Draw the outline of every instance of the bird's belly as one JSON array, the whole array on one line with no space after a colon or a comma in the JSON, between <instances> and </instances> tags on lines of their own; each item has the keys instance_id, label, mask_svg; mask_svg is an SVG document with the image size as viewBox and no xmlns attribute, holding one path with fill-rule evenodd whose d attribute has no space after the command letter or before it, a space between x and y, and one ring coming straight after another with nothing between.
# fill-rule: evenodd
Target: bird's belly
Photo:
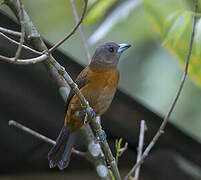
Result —
<instances>
[{"instance_id":1,"label":"bird's belly","mask_svg":"<svg viewBox=\"0 0 201 180\"><path fill-rule=\"evenodd\" d=\"M101 115L105 113L105 112L109 107L111 103L115 93L116 89L117 88L113 89L109 88L105 87L107 88L102 89L101 92L97 93L99 94L96 100L95 104L93 104L93 108L95 112L97 115Z\"/></svg>"}]
</instances>

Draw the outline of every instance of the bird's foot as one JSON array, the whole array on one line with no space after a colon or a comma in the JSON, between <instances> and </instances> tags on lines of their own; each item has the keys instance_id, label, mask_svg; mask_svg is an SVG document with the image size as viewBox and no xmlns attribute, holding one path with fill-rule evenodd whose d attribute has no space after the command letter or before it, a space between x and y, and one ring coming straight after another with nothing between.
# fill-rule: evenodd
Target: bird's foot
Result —
<instances>
[{"instance_id":1,"label":"bird's foot","mask_svg":"<svg viewBox=\"0 0 201 180\"><path fill-rule=\"evenodd\" d=\"M96 114L94 110L90 107L89 110L91 114L91 119L94 119L96 116Z\"/></svg>"},{"instance_id":2,"label":"bird's foot","mask_svg":"<svg viewBox=\"0 0 201 180\"><path fill-rule=\"evenodd\" d=\"M104 142L106 140L107 136L104 130L101 130L101 134L99 137L98 135L96 136L94 141L96 142L94 143Z\"/></svg>"},{"instance_id":3,"label":"bird's foot","mask_svg":"<svg viewBox=\"0 0 201 180\"><path fill-rule=\"evenodd\" d=\"M85 114L84 120L84 124L86 124L88 119L88 115L86 111L87 110L81 110L83 111L79 111L79 115L81 115ZM92 119L95 118L96 115L93 109L92 110L91 106L89 110L91 114L91 117Z\"/></svg>"},{"instance_id":4,"label":"bird's foot","mask_svg":"<svg viewBox=\"0 0 201 180\"><path fill-rule=\"evenodd\" d=\"M85 125L87 123L88 115L89 114L85 113L84 122Z\"/></svg>"}]
</instances>

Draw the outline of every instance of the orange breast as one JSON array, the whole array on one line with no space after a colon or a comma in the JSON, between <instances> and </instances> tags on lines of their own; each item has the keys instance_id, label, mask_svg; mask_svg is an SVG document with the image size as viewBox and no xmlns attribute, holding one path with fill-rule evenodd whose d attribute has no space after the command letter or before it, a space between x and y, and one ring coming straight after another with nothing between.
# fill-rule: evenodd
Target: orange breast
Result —
<instances>
[{"instance_id":1,"label":"orange breast","mask_svg":"<svg viewBox=\"0 0 201 180\"><path fill-rule=\"evenodd\" d=\"M110 69L110 70L94 72L90 71L87 76L87 82L85 86L81 88L81 91L84 96L89 103L89 104L94 110L97 116L98 115L102 115L109 107L111 103L117 88L119 80L119 71L115 69ZM73 130L79 129L83 125L84 117L83 115L79 116L77 116L78 112L82 110L82 108L80 105L79 99L75 95L70 102L68 108L66 120L66 124L71 126Z\"/></svg>"}]
</instances>

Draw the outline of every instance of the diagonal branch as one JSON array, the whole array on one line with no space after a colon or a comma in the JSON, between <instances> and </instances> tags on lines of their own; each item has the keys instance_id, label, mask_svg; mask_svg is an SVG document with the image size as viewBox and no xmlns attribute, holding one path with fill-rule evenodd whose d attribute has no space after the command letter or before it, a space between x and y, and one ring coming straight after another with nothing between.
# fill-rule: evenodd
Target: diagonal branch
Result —
<instances>
[{"instance_id":1,"label":"diagonal branch","mask_svg":"<svg viewBox=\"0 0 201 180\"><path fill-rule=\"evenodd\" d=\"M22 33L20 32L15 31L11 30L1 27L0 28L0 32L11 35L18 37L21 37L22 35Z\"/></svg>"},{"instance_id":2,"label":"diagonal branch","mask_svg":"<svg viewBox=\"0 0 201 180\"><path fill-rule=\"evenodd\" d=\"M26 132L39 139L49 144L54 145L56 144L56 141L53 140L33 130L13 120L9 120L8 122L9 126L14 126ZM84 158L89 160L90 157L89 157L87 153L76 150L73 148L72 152L77 155L84 157Z\"/></svg>"},{"instance_id":3,"label":"diagonal branch","mask_svg":"<svg viewBox=\"0 0 201 180\"><path fill-rule=\"evenodd\" d=\"M67 34L63 39L56 43L53 47L48 50L48 53L51 53L62 44L73 35L79 26L82 22L84 18L87 8L87 6L88 0L84 0L85 3L84 4L83 11L79 21L78 21L70 33Z\"/></svg>"},{"instance_id":4,"label":"diagonal branch","mask_svg":"<svg viewBox=\"0 0 201 180\"><path fill-rule=\"evenodd\" d=\"M27 50L32 52L33 53L40 55L42 55L42 53L29 47L25 45L22 45L23 48ZM9 41L14 44L19 45L20 43L10 38L1 32L0 33L1 37L2 36Z\"/></svg>"},{"instance_id":5,"label":"diagonal branch","mask_svg":"<svg viewBox=\"0 0 201 180\"><path fill-rule=\"evenodd\" d=\"M164 133L164 130L171 114L174 109L178 99L180 95L184 85L184 83L188 73L188 68L190 60L193 44L195 31L196 19L198 8L198 0L195 0L195 8L194 12L195 12L193 19L192 31L191 36L190 43L188 51L188 54L184 71L179 88L173 101L165 117L164 118L162 123L159 129L155 135L152 140L143 153L142 157L141 157L140 161L137 162L133 168L133 171L135 171L138 166L143 163L144 159L148 156L148 154L155 144L161 135L162 134Z\"/></svg>"},{"instance_id":6,"label":"diagonal branch","mask_svg":"<svg viewBox=\"0 0 201 180\"><path fill-rule=\"evenodd\" d=\"M39 63L46 60L46 58L47 60L49 56L46 54L44 54L40 56L35 58L25 59L18 59L14 61L14 58L10 58L0 55L0 59L6 62L14 64L22 65L26 65Z\"/></svg>"},{"instance_id":7,"label":"diagonal branch","mask_svg":"<svg viewBox=\"0 0 201 180\"><path fill-rule=\"evenodd\" d=\"M114 157L113 156L109 146L106 140L105 141L100 143L102 149L109 165L110 166L114 176L116 180L117 180L121 179L119 171L117 166L117 162L116 162ZM102 136L104 131L102 129L100 122L100 116L99 116L95 118L97 119L93 119L91 123L92 123L93 128L99 137L99 138L103 139L100 137ZM89 64L91 60L91 55L90 55L86 39L83 32L80 23L79 29L80 35L82 39L85 50L86 55L87 55L88 60ZM78 24L79 20L75 4L74 5L74 0L71 0L71 3L75 19Z\"/></svg>"},{"instance_id":8,"label":"diagonal branch","mask_svg":"<svg viewBox=\"0 0 201 180\"><path fill-rule=\"evenodd\" d=\"M16 54L13 60L15 61L19 58L22 48L24 41L25 34L24 21L24 6L21 1L22 0L18 0L20 9L20 13L22 18L20 22L21 26L21 33L20 42L18 48L16 52Z\"/></svg>"}]
</instances>

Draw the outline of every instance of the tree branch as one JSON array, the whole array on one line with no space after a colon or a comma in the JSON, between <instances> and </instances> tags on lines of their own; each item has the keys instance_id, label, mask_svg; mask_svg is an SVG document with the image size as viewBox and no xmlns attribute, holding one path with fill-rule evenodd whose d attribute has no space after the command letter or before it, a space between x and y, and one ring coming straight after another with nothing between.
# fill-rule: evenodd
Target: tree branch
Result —
<instances>
[{"instance_id":1,"label":"tree branch","mask_svg":"<svg viewBox=\"0 0 201 180\"><path fill-rule=\"evenodd\" d=\"M114 157L113 156L109 146L106 140L103 142L101 142L101 147L104 153L106 159L110 166L114 176L115 176L115 179L121 179L120 174L118 169L117 164ZM101 136L103 136L103 131L100 122L100 117L96 117L96 119L93 119L91 123L96 133L100 139L101 139L105 138ZM89 64L91 60L91 57L88 48L87 44L86 39L83 32L82 33L81 24L79 27L80 33L80 37L81 35L82 39L88 59ZM71 3L72 7L76 22L78 23L79 22L78 19L77 11L74 2L74 0L71 0Z\"/></svg>"},{"instance_id":2,"label":"tree branch","mask_svg":"<svg viewBox=\"0 0 201 180\"><path fill-rule=\"evenodd\" d=\"M25 59L20 59L14 60L14 58L10 58L0 55L0 59L6 62L14 64L22 65L26 65L39 63L43 61L48 59L48 55L46 54L44 54L40 56L35 58Z\"/></svg>"},{"instance_id":3,"label":"tree branch","mask_svg":"<svg viewBox=\"0 0 201 180\"><path fill-rule=\"evenodd\" d=\"M0 33L1 35L10 41L16 44L18 44L18 47L15 56L12 58L11 58L4 56L0 55L0 59L5 61L6 62L17 64L24 65L30 64L34 64L42 61L46 59L47 59L48 56L46 55L42 55L36 58L26 59L18 59L20 55L22 48L25 48L34 52L38 54L38 52L28 47L23 45L24 41L25 34L24 19L24 6L21 2L21 0L17 0L17 4L18 2L20 16L22 17L20 21L21 26L20 41L19 43L13 40L2 33ZM13 31L9 31L7 32L12 32L13 34ZM3 29L4 31L6 30L4 29ZM42 54L41 52L40 54Z\"/></svg>"},{"instance_id":4,"label":"tree branch","mask_svg":"<svg viewBox=\"0 0 201 180\"><path fill-rule=\"evenodd\" d=\"M144 136L146 125L144 120L141 120L140 131L139 141L138 148L137 162L139 162L140 161L143 150L144 138ZM135 173L134 180L138 180L140 171L140 165L139 165L136 170ZM126 176L124 179L125 180L129 179L129 178L134 172L134 166Z\"/></svg>"},{"instance_id":5,"label":"tree branch","mask_svg":"<svg viewBox=\"0 0 201 180\"><path fill-rule=\"evenodd\" d=\"M116 180L121 180L121 178L118 168L115 158L114 158L109 146L108 142L106 141L108 140L103 140L105 141L101 141L100 144L106 159L111 168L111 169ZM105 132L102 129L100 122L99 115L98 117L92 120L91 123L94 130L98 136L100 140L106 138L103 136L105 136L103 132Z\"/></svg>"},{"instance_id":6,"label":"tree branch","mask_svg":"<svg viewBox=\"0 0 201 180\"><path fill-rule=\"evenodd\" d=\"M163 121L160 127L150 143L145 150L142 155L140 160L137 162L133 168L134 172L138 166L143 163L144 159L148 156L148 154L155 144L161 135L162 134L164 133L164 130L171 114L174 109L178 99L180 95L184 85L184 83L188 73L188 68L190 60L194 38L195 31L196 19L198 7L198 0L195 0L195 11L194 9L195 14L193 18L192 32L191 35L190 43L189 47L188 54L184 71L183 76L182 76L180 85L175 97L167 113L163 120Z\"/></svg>"},{"instance_id":7,"label":"tree branch","mask_svg":"<svg viewBox=\"0 0 201 180\"><path fill-rule=\"evenodd\" d=\"M21 1L22 0L18 0L20 9L20 13L22 18L20 22L21 26L21 33L20 42L18 48L16 52L16 54L13 60L15 61L19 58L22 48L24 41L25 34L24 23L24 6Z\"/></svg>"},{"instance_id":8,"label":"tree branch","mask_svg":"<svg viewBox=\"0 0 201 180\"><path fill-rule=\"evenodd\" d=\"M120 174L118 169L117 164L114 157L113 156L109 146L106 140L103 142L101 142L101 147L104 153L106 159L110 166L114 176L116 180L120 180L121 179ZM98 135L98 137L102 139L105 137L102 138L103 132L100 122L101 121L100 116L99 116L95 118L97 119L93 119L92 122L91 122L96 134ZM86 39L83 32L80 23L79 29L80 35L82 39L83 44L85 49L85 52L88 58L88 61L90 64L91 58L88 47L86 40ZM71 0L71 3L75 19L78 24L79 22L79 20L75 4L74 5L74 0Z\"/></svg>"},{"instance_id":9,"label":"tree branch","mask_svg":"<svg viewBox=\"0 0 201 180\"><path fill-rule=\"evenodd\" d=\"M54 145L56 144L56 141L53 140L33 130L13 120L9 120L8 123L9 126L14 126L26 132L39 139L49 144ZM77 155L81 156L88 160L89 160L88 154L87 153L76 150L73 148L72 152Z\"/></svg>"},{"instance_id":10,"label":"tree branch","mask_svg":"<svg viewBox=\"0 0 201 180\"><path fill-rule=\"evenodd\" d=\"M18 32L11 30L1 27L0 28L0 32L11 35L18 37L19 37L23 36L21 34L23 33L19 32Z\"/></svg>"},{"instance_id":11,"label":"tree branch","mask_svg":"<svg viewBox=\"0 0 201 180\"><path fill-rule=\"evenodd\" d=\"M40 52L29 47L25 45L22 45L23 48L27 50L32 52L33 53L40 55L42 55L42 52ZM1 32L0 33L1 37L2 36L9 41L14 44L19 45L20 43L10 38Z\"/></svg>"},{"instance_id":12,"label":"tree branch","mask_svg":"<svg viewBox=\"0 0 201 180\"><path fill-rule=\"evenodd\" d=\"M63 39L56 43L53 47L48 50L48 53L51 53L62 44L73 35L79 26L82 22L84 18L87 8L87 6L88 0L84 0L84 5L82 14L79 21L78 21L70 33L67 34Z\"/></svg>"},{"instance_id":13,"label":"tree branch","mask_svg":"<svg viewBox=\"0 0 201 180\"><path fill-rule=\"evenodd\" d=\"M82 39L83 44L87 58L88 58L88 62L89 64L91 60L91 56L89 51L88 44L86 40L86 38L82 30L82 24L80 24L79 29L80 35ZM79 20L79 19L75 4L74 5L74 0L70 0L71 2L72 7L75 19L78 24Z\"/></svg>"}]
</instances>

